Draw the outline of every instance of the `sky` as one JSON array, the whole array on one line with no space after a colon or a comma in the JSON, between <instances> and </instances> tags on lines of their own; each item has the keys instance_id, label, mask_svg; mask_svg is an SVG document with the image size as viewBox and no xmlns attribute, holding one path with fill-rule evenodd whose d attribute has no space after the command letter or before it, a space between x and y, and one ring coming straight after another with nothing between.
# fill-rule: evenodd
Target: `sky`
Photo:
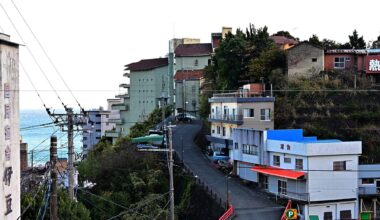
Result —
<instances>
[{"instance_id":1,"label":"sky","mask_svg":"<svg viewBox=\"0 0 380 220\"><path fill-rule=\"evenodd\" d=\"M59 73L52 66L18 13L11 0L0 0L0 31L10 35L12 41L25 45L20 47L20 109L42 109L43 105L27 78L28 74L46 106L55 109L61 109L62 105L57 96L59 96L64 104L76 108L76 98L85 109L97 108L100 106L107 107L107 99L124 92L118 85L127 82L127 78L123 77L124 65L144 59L162 57L168 53L168 43L170 39L188 37L200 39L202 43L209 43L211 32L220 32L223 26L233 27L233 32L238 28L244 29L251 23L257 27L268 26L270 34L282 30L286 30L303 41L316 33L320 39L326 38L341 42L348 42L348 36L356 28L366 41L375 40L380 34L380 28L377 10L380 6L380 1L374 0L354 1L328 0L294 0L290 1L276 0L255 1L239 0L230 1L224 0L213 1L197 0L190 1L174 0L67 0L63 1L45 0L13 0L26 21L54 64ZM33 60L30 51L36 59L41 68ZM12 23L8 18L3 8L11 18ZM68 91L65 82L73 93ZM18 33L12 24L16 26ZM53 85L54 91L49 83Z\"/></svg>"}]
</instances>

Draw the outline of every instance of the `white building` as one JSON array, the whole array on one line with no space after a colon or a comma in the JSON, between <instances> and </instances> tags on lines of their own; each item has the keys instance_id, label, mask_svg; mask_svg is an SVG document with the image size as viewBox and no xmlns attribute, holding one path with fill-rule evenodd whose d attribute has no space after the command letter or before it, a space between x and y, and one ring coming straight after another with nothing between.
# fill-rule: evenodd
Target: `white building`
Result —
<instances>
[{"instance_id":1,"label":"white building","mask_svg":"<svg viewBox=\"0 0 380 220\"><path fill-rule=\"evenodd\" d=\"M108 119L109 119L110 111L103 110L102 106L101 108L88 111L87 110L89 117L89 122L85 125L83 127L83 158L87 157L88 153L93 147L93 146L99 142L102 136L105 136L105 132L112 129L112 125L109 124Z\"/></svg>"},{"instance_id":2,"label":"white building","mask_svg":"<svg viewBox=\"0 0 380 220\"><path fill-rule=\"evenodd\" d=\"M1 131L0 144L2 148L0 155L0 172L2 183L0 190L0 219L11 220L17 219L20 215L20 145L19 122L19 45L10 41L10 36L0 33L0 85L2 92L0 98L1 107L0 114L1 112L0 127Z\"/></svg>"},{"instance_id":3,"label":"white building","mask_svg":"<svg viewBox=\"0 0 380 220\"><path fill-rule=\"evenodd\" d=\"M303 137L303 130L298 129L290 130L253 131L252 129L234 129L234 148L233 159L238 161L239 166L244 167L244 172L241 168L237 169L237 174L244 179L254 182L269 193L281 198L291 199L297 203L301 214L306 219L315 219L318 215L318 219L345 219L358 218L359 209L358 202L358 158L361 153L361 141L349 142L344 142L337 140L319 140L315 137Z\"/></svg>"},{"instance_id":4,"label":"white building","mask_svg":"<svg viewBox=\"0 0 380 220\"><path fill-rule=\"evenodd\" d=\"M274 97L266 96L262 84L246 84L239 91L231 93L220 93L215 94L208 100L211 106L211 113L208 120L211 124L211 135L207 136L207 138L210 142L211 148L215 151L230 152L227 154L231 155L232 147L232 132L234 128L252 128L258 130L266 130L274 128L273 111L274 113L274 103L275 99Z\"/></svg>"}]
</instances>

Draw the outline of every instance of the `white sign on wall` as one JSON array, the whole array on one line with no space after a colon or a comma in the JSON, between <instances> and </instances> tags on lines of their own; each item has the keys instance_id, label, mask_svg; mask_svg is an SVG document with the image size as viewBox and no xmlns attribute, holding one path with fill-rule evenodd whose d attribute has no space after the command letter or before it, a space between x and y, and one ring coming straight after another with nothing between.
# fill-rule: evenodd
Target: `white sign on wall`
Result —
<instances>
[{"instance_id":1,"label":"white sign on wall","mask_svg":"<svg viewBox=\"0 0 380 220\"><path fill-rule=\"evenodd\" d=\"M371 59L369 62L369 71L380 71L380 61L376 59Z\"/></svg>"}]
</instances>

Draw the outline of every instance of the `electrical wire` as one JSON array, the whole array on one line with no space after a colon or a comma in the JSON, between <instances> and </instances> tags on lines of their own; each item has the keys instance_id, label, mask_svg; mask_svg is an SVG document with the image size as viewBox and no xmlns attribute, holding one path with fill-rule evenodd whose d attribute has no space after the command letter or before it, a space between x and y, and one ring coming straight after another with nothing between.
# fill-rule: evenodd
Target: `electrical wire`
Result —
<instances>
[{"instance_id":1,"label":"electrical wire","mask_svg":"<svg viewBox=\"0 0 380 220\"><path fill-rule=\"evenodd\" d=\"M48 59L49 62L54 69L58 75L77 103L80 109L84 112L84 110L68 85L64 79L56 66L49 55L48 54L43 46L40 41L35 34L27 21L24 17L19 9L13 0L11 0L12 3L15 8L22 19L23 21L26 25L34 38L42 50L45 55Z\"/></svg>"},{"instance_id":2,"label":"electrical wire","mask_svg":"<svg viewBox=\"0 0 380 220\"><path fill-rule=\"evenodd\" d=\"M63 102L57 91L55 89L51 82L47 76L47 75L40 64L37 60L34 54L29 47L26 47L31 56L38 67L50 86L53 90L57 97L60 101L64 108L66 109L66 105ZM23 38L21 34L16 26L8 13L4 7L0 2L0 6L6 15L16 32L20 38L23 44L26 44L26 42Z\"/></svg>"}]
</instances>

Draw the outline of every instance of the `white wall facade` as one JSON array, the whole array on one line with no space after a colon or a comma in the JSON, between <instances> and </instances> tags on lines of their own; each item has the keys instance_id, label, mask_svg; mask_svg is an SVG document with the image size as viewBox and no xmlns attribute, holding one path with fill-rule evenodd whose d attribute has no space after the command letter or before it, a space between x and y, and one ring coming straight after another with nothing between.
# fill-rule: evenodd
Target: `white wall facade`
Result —
<instances>
[{"instance_id":1,"label":"white wall facade","mask_svg":"<svg viewBox=\"0 0 380 220\"><path fill-rule=\"evenodd\" d=\"M20 215L20 145L19 122L19 54L18 45L11 43L0 40L0 74L0 86L2 91L0 97L0 101L1 105L0 110L0 135L1 133L0 142L1 149L0 158L0 177L2 181L0 189L0 219L9 220L17 219Z\"/></svg>"},{"instance_id":2,"label":"white wall facade","mask_svg":"<svg viewBox=\"0 0 380 220\"><path fill-rule=\"evenodd\" d=\"M324 203L305 205L304 208L305 214L308 220L308 216L318 216L320 220L324 219L324 216L326 212L331 212L332 214L332 219L341 219L341 211L345 211L349 210L351 213L351 217L353 218L357 218L359 214L358 213L358 205L357 201L345 201L347 202L328 203Z\"/></svg>"}]
</instances>

